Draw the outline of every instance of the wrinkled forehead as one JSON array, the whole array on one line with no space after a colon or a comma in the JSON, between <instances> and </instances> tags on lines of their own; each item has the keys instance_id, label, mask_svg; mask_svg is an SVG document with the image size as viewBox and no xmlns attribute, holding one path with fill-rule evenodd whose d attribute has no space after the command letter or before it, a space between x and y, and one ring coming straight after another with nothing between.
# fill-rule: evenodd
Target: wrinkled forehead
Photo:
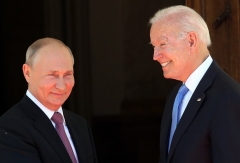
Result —
<instances>
[{"instance_id":1,"label":"wrinkled forehead","mask_svg":"<svg viewBox=\"0 0 240 163\"><path fill-rule=\"evenodd\" d=\"M176 27L168 25L169 24L164 24L160 22L155 22L157 23L152 24L150 31L150 35L151 43L162 41L168 42L173 39L176 39L177 35L178 35L179 29L176 28Z\"/></svg>"},{"instance_id":2,"label":"wrinkled forehead","mask_svg":"<svg viewBox=\"0 0 240 163\"><path fill-rule=\"evenodd\" d=\"M150 35L155 35L156 37L156 35L160 36L161 35L166 35L170 30L171 32L171 27L167 26L163 24L157 23L153 23L155 24L152 24L150 31Z\"/></svg>"},{"instance_id":3,"label":"wrinkled forehead","mask_svg":"<svg viewBox=\"0 0 240 163\"><path fill-rule=\"evenodd\" d=\"M150 35L150 40L152 45L156 44L160 42L168 42L171 37L173 37L170 35L172 35L169 29L159 28L161 27L157 28L154 28L154 26L151 30Z\"/></svg>"}]
</instances>

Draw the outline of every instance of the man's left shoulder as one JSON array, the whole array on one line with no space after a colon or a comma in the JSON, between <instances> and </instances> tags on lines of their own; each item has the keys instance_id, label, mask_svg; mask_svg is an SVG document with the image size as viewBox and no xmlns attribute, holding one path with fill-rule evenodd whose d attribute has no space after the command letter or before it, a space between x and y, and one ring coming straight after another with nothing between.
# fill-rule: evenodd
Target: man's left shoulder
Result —
<instances>
[{"instance_id":1,"label":"man's left shoulder","mask_svg":"<svg viewBox=\"0 0 240 163\"><path fill-rule=\"evenodd\" d=\"M63 110L64 116L67 122L68 120L68 122L71 121L73 123L77 123L79 124L86 125L88 124L87 120L83 117L71 111L64 109Z\"/></svg>"}]
</instances>

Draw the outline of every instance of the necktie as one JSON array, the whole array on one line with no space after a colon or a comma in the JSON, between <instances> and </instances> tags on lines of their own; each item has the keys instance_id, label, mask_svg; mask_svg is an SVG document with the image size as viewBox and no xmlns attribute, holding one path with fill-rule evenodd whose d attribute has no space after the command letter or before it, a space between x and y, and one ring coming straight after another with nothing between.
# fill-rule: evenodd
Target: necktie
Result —
<instances>
[{"instance_id":1,"label":"necktie","mask_svg":"<svg viewBox=\"0 0 240 163\"><path fill-rule=\"evenodd\" d=\"M185 85L184 83L180 88L176 97L174 103L172 114L172 121L170 134L169 139L169 145L168 150L170 150L170 147L173 136L178 123L180 118L180 113L182 101L185 95L188 91L188 89Z\"/></svg>"},{"instance_id":2,"label":"necktie","mask_svg":"<svg viewBox=\"0 0 240 163\"><path fill-rule=\"evenodd\" d=\"M52 121L56 124L56 130L58 133L63 143L64 144L67 151L73 163L77 163L76 159L73 152L71 145L65 132L63 124L63 118L61 114L62 113L56 112L55 112L52 117L52 119L51 117Z\"/></svg>"}]
</instances>

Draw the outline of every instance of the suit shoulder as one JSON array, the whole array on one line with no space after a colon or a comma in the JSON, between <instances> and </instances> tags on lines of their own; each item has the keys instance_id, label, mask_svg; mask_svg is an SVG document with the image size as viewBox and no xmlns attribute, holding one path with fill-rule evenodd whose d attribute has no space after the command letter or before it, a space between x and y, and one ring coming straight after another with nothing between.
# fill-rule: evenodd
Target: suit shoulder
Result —
<instances>
[{"instance_id":1,"label":"suit shoulder","mask_svg":"<svg viewBox=\"0 0 240 163\"><path fill-rule=\"evenodd\" d=\"M225 72L222 69L216 76L214 83L221 88L225 88L230 91L239 92L240 94L240 84L234 79ZM217 84L218 83L220 84Z\"/></svg>"},{"instance_id":2,"label":"suit shoulder","mask_svg":"<svg viewBox=\"0 0 240 163\"><path fill-rule=\"evenodd\" d=\"M1 121L12 120L10 121L16 120L24 116L23 112L22 111L21 107L19 103L17 103L8 110L0 117L0 121Z\"/></svg>"},{"instance_id":3,"label":"suit shoulder","mask_svg":"<svg viewBox=\"0 0 240 163\"><path fill-rule=\"evenodd\" d=\"M64 116L67 121L70 121L75 123L88 124L87 120L83 117L71 111L64 109L63 110Z\"/></svg>"}]
</instances>

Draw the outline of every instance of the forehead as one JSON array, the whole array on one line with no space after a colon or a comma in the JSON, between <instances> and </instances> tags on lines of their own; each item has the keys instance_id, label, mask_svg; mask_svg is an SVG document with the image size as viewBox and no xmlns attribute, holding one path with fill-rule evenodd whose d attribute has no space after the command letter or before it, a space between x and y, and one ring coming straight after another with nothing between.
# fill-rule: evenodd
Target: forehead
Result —
<instances>
[{"instance_id":1,"label":"forehead","mask_svg":"<svg viewBox=\"0 0 240 163\"><path fill-rule=\"evenodd\" d=\"M63 55L66 57L71 57L71 55L68 49L64 46L60 44L49 44L51 45L46 45L40 49L39 50L37 56L43 58L54 56L59 57L57 56L61 57Z\"/></svg>"},{"instance_id":2,"label":"forehead","mask_svg":"<svg viewBox=\"0 0 240 163\"><path fill-rule=\"evenodd\" d=\"M73 65L73 59L68 49L64 46L60 44L50 44L52 45L47 45L38 50L34 63L35 61L35 64L44 64L48 67L54 66L58 65L63 67L65 65L69 66Z\"/></svg>"},{"instance_id":3,"label":"forehead","mask_svg":"<svg viewBox=\"0 0 240 163\"><path fill-rule=\"evenodd\" d=\"M164 25L160 23L155 23L153 24L152 25L150 31L150 36L151 40L154 39L163 40L169 37L171 29L171 27L167 27Z\"/></svg>"},{"instance_id":4,"label":"forehead","mask_svg":"<svg viewBox=\"0 0 240 163\"><path fill-rule=\"evenodd\" d=\"M150 35L151 43L153 44L157 42L163 41L167 41L174 40L176 37L177 31L178 31L176 27L168 25L165 23L164 25L164 22L155 22L157 23L153 23L150 30Z\"/></svg>"}]
</instances>

